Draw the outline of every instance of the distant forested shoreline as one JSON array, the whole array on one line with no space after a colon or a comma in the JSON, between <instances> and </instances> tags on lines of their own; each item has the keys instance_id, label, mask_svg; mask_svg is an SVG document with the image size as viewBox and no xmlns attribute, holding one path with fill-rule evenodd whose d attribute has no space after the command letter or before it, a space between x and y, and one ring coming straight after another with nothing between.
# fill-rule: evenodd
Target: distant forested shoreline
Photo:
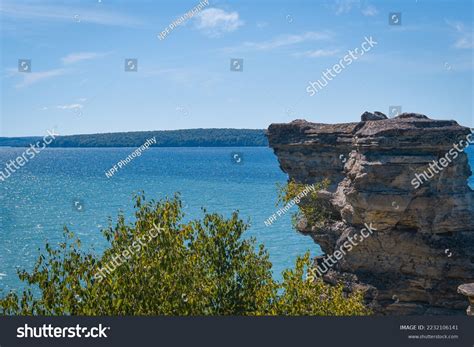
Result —
<instances>
[{"instance_id":1,"label":"distant forested shoreline","mask_svg":"<svg viewBox=\"0 0 474 347\"><path fill-rule=\"evenodd\" d=\"M156 143L151 147L233 147L256 146L268 146L268 141L265 135L265 130L261 129L184 129L182 130L146 131L75 135L59 136L47 147L138 147L151 138L156 137ZM0 137L0 147L28 147L43 139L42 137L29 136L31 137Z\"/></svg>"}]
</instances>

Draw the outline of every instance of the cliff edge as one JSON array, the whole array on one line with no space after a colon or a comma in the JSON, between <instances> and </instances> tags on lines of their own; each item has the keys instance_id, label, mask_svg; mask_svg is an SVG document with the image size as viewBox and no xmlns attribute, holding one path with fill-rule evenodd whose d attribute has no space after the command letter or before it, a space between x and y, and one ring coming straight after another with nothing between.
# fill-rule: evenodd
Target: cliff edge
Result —
<instances>
[{"instance_id":1,"label":"cliff edge","mask_svg":"<svg viewBox=\"0 0 474 347\"><path fill-rule=\"evenodd\" d=\"M460 126L456 121L433 120L424 115L412 113L404 113L395 118L389 119L379 112L373 113L365 112L361 122L341 124L321 124L298 120L285 124L271 124L267 132L270 146L278 157L281 169L297 182L310 184L329 179L331 184L321 196L334 212L323 226L310 225L303 217L298 224L299 231L310 235L321 247L326 256L338 250L365 226L372 225L371 234L352 247L321 276L328 283L342 281L348 291L363 289L368 304L379 314L465 314L466 300L456 292L460 284L474 281L474 193L466 183L471 174L467 156L463 150L473 138L470 129ZM320 265L324 258L319 258L315 263Z\"/></svg>"}]
</instances>

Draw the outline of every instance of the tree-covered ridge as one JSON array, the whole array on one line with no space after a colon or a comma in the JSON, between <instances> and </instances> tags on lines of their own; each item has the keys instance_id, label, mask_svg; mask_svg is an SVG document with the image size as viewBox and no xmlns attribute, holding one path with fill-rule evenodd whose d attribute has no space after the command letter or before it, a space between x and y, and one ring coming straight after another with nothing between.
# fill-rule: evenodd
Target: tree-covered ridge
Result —
<instances>
[{"instance_id":1,"label":"tree-covered ridge","mask_svg":"<svg viewBox=\"0 0 474 347\"><path fill-rule=\"evenodd\" d=\"M185 129L181 130L155 131L125 132L81 135L59 136L56 139L49 147L139 147L148 139L156 137L157 143L152 145L154 147L231 147L254 146L268 146L268 142L263 129ZM12 138L0 137L0 146L23 147L28 147L33 144L42 139L42 137L22 137Z\"/></svg>"}]
</instances>

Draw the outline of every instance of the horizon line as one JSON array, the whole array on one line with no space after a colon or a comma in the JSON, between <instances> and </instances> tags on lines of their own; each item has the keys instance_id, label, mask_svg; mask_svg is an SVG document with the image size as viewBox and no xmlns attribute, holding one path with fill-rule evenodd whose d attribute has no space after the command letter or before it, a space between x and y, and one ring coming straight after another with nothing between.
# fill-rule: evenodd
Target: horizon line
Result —
<instances>
[{"instance_id":1,"label":"horizon line","mask_svg":"<svg viewBox=\"0 0 474 347\"><path fill-rule=\"evenodd\" d=\"M185 128L183 129L178 129L156 130L143 130L123 131L111 132L95 133L91 133L73 134L63 135L59 134L58 137L75 136L79 136L102 135L110 134L131 133L155 132L171 132L176 131L199 130L257 130L261 130L265 131L265 128ZM0 139L27 138L44 137L41 135L24 135L22 136L0 136Z\"/></svg>"}]
</instances>

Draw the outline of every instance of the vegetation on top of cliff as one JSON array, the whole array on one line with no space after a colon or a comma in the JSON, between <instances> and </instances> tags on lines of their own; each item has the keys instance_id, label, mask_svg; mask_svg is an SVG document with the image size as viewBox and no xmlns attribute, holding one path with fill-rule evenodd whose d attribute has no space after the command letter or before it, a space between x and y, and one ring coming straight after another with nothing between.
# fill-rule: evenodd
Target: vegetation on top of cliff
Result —
<instances>
[{"instance_id":1,"label":"vegetation on top of cliff","mask_svg":"<svg viewBox=\"0 0 474 347\"><path fill-rule=\"evenodd\" d=\"M185 129L181 130L159 131L126 132L82 135L58 136L48 147L139 147L149 138L156 137L157 144L152 147L231 147L254 146L268 146L268 141L265 135L265 131L261 129ZM42 139L41 137L21 137L16 138L0 138L0 146L23 147L28 147L33 144Z\"/></svg>"},{"instance_id":2,"label":"vegetation on top of cliff","mask_svg":"<svg viewBox=\"0 0 474 347\"><path fill-rule=\"evenodd\" d=\"M21 293L9 292L0 302L0 313L8 315L253 315L361 315L368 314L360 293L349 295L343 292L342 286L330 286L320 281L308 281L303 278L310 263L309 254L297 259L295 268L284 271L281 284L272 278L271 263L267 252L261 244L257 249L254 239L242 238L247 227L235 211L229 219L217 214L204 213L204 218L183 223L183 215L179 196L157 202L147 202L142 194L135 199L135 223L126 225L124 215L119 215L117 224L102 231L110 245L101 257L81 250L81 243L65 228L65 240L56 249L46 244L46 253L40 256L31 272L19 271L19 278L28 284ZM125 250L129 250L126 260L105 274L103 269L118 259L118 255L125 255ZM143 247L136 247L138 241Z\"/></svg>"},{"instance_id":3,"label":"vegetation on top of cliff","mask_svg":"<svg viewBox=\"0 0 474 347\"><path fill-rule=\"evenodd\" d=\"M326 189L330 184L330 180L326 179L321 182L310 185L296 182L295 180L291 179L285 184L277 184L278 196L277 205L281 204L285 205L293 201L297 203L299 210L291 215L294 227L303 216L311 226L322 227L332 215L332 213L328 205L320 196L320 191Z\"/></svg>"}]
</instances>

